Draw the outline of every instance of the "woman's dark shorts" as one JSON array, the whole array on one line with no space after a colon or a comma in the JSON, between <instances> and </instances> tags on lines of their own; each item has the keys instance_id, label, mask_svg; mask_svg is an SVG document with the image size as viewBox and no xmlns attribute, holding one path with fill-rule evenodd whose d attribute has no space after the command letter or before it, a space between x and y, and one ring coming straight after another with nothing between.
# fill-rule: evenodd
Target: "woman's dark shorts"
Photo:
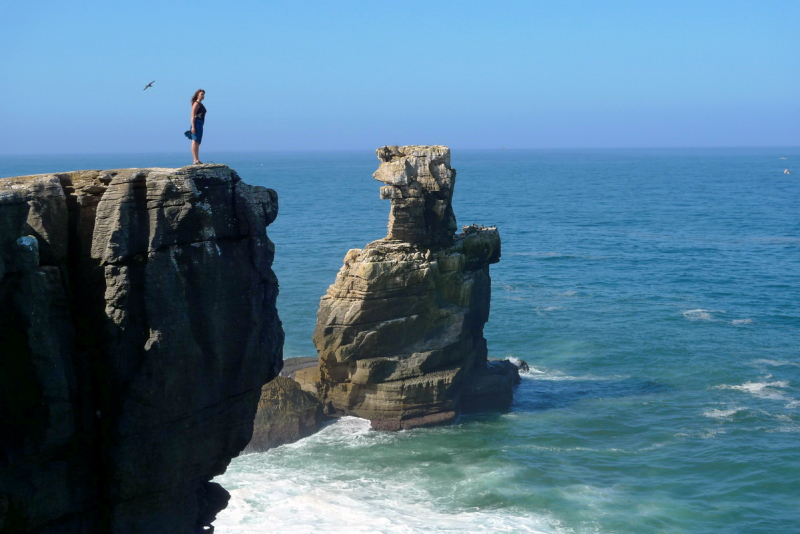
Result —
<instances>
[{"instance_id":1,"label":"woman's dark shorts","mask_svg":"<svg viewBox=\"0 0 800 534\"><path fill-rule=\"evenodd\" d=\"M191 128L185 132L185 136L189 139L195 141L199 144L201 143L203 135L203 131L204 121L199 119L195 119L195 134L192 135Z\"/></svg>"}]
</instances>

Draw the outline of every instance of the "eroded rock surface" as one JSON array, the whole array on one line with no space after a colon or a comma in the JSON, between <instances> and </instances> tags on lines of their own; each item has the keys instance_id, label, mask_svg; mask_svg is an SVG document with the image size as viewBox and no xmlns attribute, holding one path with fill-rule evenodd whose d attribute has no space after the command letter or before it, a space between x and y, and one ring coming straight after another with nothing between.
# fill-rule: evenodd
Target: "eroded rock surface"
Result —
<instances>
[{"instance_id":1,"label":"eroded rock surface","mask_svg":"<svg viewBox=\"0 0 800 534\"><path fill-rule=\"evenodd\" d=\"M297 382L287 377L279 376L263 386L254 425L252 438L244 453L261 452L277 446L297 441L314 433L320 428L323 422L323 412L322 405L316 396L303 390Z\"/></svg>"},{"instance_id":2,"label":"eroded rock surface","mask_svg":"<svg viewBox=\"0 0 800 534\"><path fill-rule=\"evenodd\" d=\"M262 385L277 375L282 364L283 333L276 311L277 281L271 268L274 250L265 230L277 215L277 195L271 190L244 184L234 171L220 164L171 169L133 169L71 172L0 180L0 367L0 532L126 532L179 533L200 531L227 502L227 492L211 482L249 442Z\"/></svg>"},{"instance_id":3,"label":"eroded rock surface","mask_svg":"<svg viewBox=\"0 0 800 534\"><path fill-rule=\"evenodd\" d=\"M392 200L388 237L369 244L362 250L349 250L336 280L321 300L314 340L319 356L319 366L297 371L294 378L323 401L329 413L354 415L370 419L374 428L394 430L452 422L461 411L506 408L510 405L512 384L518 379L517 367L506 361L489 366L483 328L489 316L491 285L488 266L500 260L500 237L496 228L465 227L465 232L455 235L456 222L451 203L456 173L450 166L450 150L443 146L403 146L377 149L381 163L373 178L387 184L381 187L381 198Z\"/></svg>"}]
</instances>

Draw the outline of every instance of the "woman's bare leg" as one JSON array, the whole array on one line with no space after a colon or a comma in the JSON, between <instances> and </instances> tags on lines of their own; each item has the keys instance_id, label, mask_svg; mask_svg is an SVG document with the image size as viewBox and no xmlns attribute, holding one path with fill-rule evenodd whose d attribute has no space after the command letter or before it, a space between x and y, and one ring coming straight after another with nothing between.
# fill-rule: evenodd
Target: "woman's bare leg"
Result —
<instances>
[{"instance_id":1,"label":"woman's bare leg","mask_svg":"<svg viewBox=\"0 0 800 534\"><path fill-rule=\"evenodd\" d=\"M195 162L199 161L199 148L200 144L195 141L192 141L191 150L193 157Z\"/></svg>"}]
</instances>

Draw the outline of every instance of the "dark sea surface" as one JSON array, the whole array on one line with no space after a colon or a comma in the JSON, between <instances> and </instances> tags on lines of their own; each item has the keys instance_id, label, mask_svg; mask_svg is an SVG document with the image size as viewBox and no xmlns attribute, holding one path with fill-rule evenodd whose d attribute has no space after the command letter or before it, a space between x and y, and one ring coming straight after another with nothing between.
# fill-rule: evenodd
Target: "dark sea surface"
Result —
<instances>
[{"instance_id":1,"label":"dark sea surface","mask_svg":"<svg viewBox=\"0 0 800 534\"><path fill-rule=\"evenodd\" d=\"M800 533L800 148L756 149L498 151L454 151L451 164L458 170L454 205L459 224L498 225L503 242L502 262L492 267L492 312L485 331L491 357L523 359L530 364L510 413L462 417L456 426L391 433L370 432L368 421L346 417L299 443L235 459L225 475L217 478L233 495L217 522L217 533L295 532L402 533L420 532L669 533ZM319 298L334 280L346 252L385 235L389 203L378 199L379 183L370 178L379 163L372 151L344 153L211 154L210 159L233 167L245 181L278 190L281 213L268 232L276 246L275 270L280 280L279 312L286 331L285 357L316 355L311 339ZM167 155L0 157L1 177L81 169L185 165L188 156Z\"/></svg>"}]
</instances>

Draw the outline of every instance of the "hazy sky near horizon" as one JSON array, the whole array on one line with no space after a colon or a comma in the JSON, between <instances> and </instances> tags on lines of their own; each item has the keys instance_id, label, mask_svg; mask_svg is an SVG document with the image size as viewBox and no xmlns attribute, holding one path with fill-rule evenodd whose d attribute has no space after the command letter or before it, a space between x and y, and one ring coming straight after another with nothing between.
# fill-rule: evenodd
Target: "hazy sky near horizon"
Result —
<instances>
[{"instance_id":1,"label":"hazy sky near horizon","mask_svg":"<svg viewBox=\"0 0 800 534\"><path fill-rule=\"evenodd\" d=\"M388 3L360 1L117 1L0 2L4 23L0 38L0 154L116 153L188 151L189 101L194 89L205 88L208 112L203 150L228 151L373 149L384 144L445 144L455 148L569 148L729 146L800 146L800 1L760 1L441 1Z\"/></svg>"}]
</instances>

